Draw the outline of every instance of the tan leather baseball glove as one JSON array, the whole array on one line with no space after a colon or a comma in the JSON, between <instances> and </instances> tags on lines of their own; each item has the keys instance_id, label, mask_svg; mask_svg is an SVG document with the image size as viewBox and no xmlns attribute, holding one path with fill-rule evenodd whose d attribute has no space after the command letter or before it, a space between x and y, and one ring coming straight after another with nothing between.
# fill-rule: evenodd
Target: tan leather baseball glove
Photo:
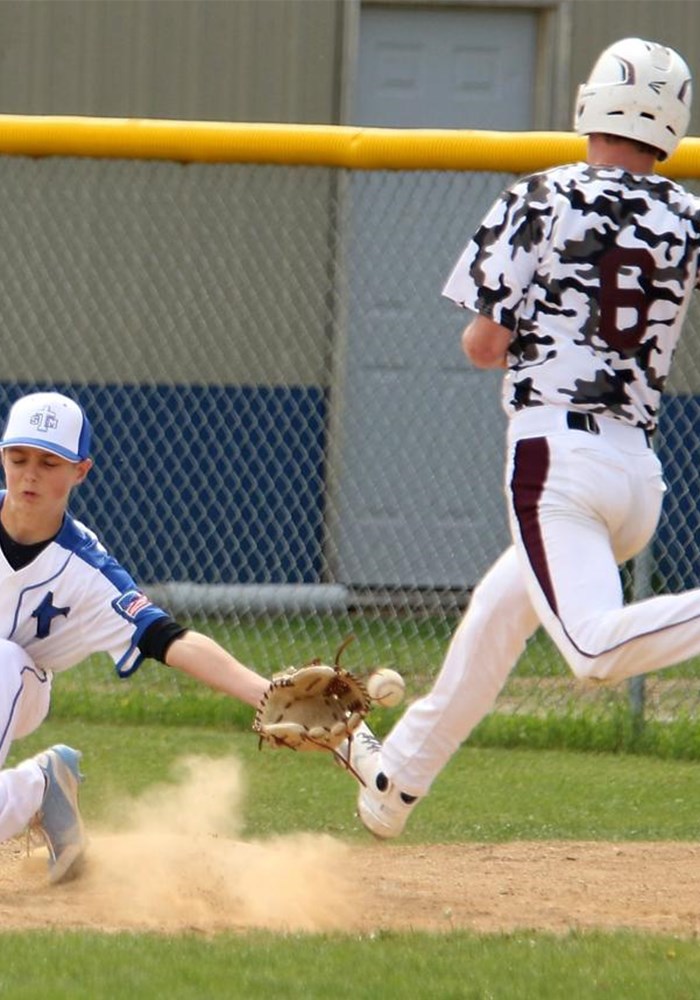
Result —
<instances>
[{"instance_id":1,"label":"tan leather baseball glove","mask_svg":"<svg viewBox=\"0 0 700 1000\"><path fill-rule=\"evenodd\" d=\"M322 750L334 753L345 740L350 739L369 711L371 703L364 681L339 665L337 656L335 666L315 661L299 668L291 667L274 676L255 715L253 730L260 735L260 744L266 743L274 747L286 747L293 750Z\"/></svg>"}]
</instances>

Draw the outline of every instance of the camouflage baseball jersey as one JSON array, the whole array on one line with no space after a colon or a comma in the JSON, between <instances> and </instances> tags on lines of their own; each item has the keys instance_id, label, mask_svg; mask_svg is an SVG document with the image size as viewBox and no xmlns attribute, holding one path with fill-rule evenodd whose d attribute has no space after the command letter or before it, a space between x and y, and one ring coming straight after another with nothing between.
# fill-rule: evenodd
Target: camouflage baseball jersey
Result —
<instances>
[{"instance_id":1,"label":"camouflage baseball jersey","mask_svg":"<svg viewBox=\"0 0 700 1000\"><path fill-rule=\"evenodd\" d=\"M660 398L693 289L698 283L700 243L700 200L672 181L659 176L638 176L615 167L596 167L579 162L522 178L500 196L463 252L443 290L443 295L513 331L503 392L504 408L510 414L529 406L554 405L609 415L652 432L656 425Z\"/></svg>"}]
</instances>

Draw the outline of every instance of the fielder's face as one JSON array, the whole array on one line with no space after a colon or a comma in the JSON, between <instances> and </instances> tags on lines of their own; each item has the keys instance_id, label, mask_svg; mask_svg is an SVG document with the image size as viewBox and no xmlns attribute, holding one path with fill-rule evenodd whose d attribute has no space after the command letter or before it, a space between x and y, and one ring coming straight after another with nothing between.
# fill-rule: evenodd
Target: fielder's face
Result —
<instances>
[{"instance_id":1,"label":"fielder's face","mask_svg":"<svg viewBox=\"0 0 700 1000\"><path fill-rule=\"evenodd\" d=\"M45 526L50 532L60 526L68 501L71 489L84 480L93 463L89 458L75 464L50 452L30 447L14 446L3 449L2 458L7 488L7 493L3 510L3 522L12 535L11 527L7 522L7 515L31 519L37 530Z\"/></svg>"}]
</instances>

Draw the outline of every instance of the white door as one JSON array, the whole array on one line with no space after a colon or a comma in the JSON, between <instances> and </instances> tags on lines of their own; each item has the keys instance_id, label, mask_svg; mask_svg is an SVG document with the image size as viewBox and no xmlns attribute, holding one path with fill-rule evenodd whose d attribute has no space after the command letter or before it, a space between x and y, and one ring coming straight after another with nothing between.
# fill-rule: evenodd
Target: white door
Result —
<instances>
[{"instance_id":1,"label":"white door","mask_svg":"<svg viewBox=\"0 0 700 1000\"><path fill-rule=\"evenodd\" d=\"M439 295L453 262L476 224L504 184L503 176L427 173L356 173L350 178L348 218L348 303L344 360L334 390L339 403L340 445L334 463L337 521L333 531L337 580L356 586L470 587L508 541L501 485L504 423L498 396L498 376L471 371L459 348L459 332L469 318ZM353 124L404 127L451 127L523 129L531 128L537 15L528 11L441 7L432 9L371 6L361 11L358 79Z\"/></svg>"}]
</instances>

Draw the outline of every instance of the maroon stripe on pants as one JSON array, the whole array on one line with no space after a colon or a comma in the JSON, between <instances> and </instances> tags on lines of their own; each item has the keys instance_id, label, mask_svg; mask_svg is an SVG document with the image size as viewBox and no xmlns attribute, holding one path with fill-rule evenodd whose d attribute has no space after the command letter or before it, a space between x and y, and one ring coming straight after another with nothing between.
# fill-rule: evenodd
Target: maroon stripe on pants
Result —
<instances>
[{"instance_id":1,"label":"maroon stripe on pants","mask_svg":"<svg viewBox=\"0 0 700 1000\"><path fill-rule=\"evenodd\" d=\"M541 588L553 612L557 615L557 602L549 571L539 518L539 503L547 477L549 466L549 450L546 438L532 438L518 441L515 448L513 473L510 486L511 490L513 507L527 556Z\"/></svg>"}]
</instances>

